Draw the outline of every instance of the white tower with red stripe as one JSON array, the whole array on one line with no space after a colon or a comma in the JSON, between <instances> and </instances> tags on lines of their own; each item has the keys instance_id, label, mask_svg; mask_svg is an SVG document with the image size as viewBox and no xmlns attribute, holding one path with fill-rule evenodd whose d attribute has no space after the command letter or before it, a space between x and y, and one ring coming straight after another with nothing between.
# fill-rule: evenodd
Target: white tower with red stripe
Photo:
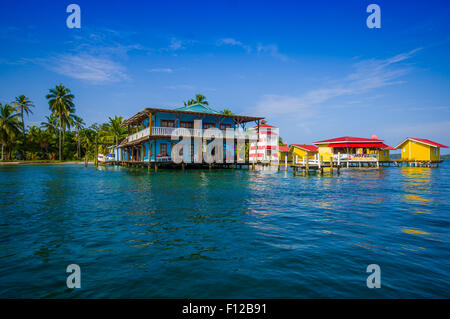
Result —
<instances>
[{"instance_id":1,"label":"white tower with red stripe","mask_svg":"<svg viewBox=\"0 0 450 319\"><path fill-rule=\"evenodd\" d=\"M250 163L259 163L278 162L279 129L277 127L270 125L269 126L265 120L263 120L260 125L249 129L251 131L255 133L259 138L255 141L250 141L249 158Z\"/></svg>"}]
</instances>

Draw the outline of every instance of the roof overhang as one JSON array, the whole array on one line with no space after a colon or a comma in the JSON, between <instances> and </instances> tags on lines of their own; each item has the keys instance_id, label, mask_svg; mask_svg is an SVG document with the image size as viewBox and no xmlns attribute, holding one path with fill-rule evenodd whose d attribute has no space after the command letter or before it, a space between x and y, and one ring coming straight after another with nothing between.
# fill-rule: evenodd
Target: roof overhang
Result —
<instances>
[{"instance_id":1,"label":"roof overhang","mask_svg":"<svg viewBox=\"0 0 450 319\"><path fill-rule=\"evenodd\" d=\"M399 149L404 143L410 140L418 143L426 145L437 148L444 147L444 148L448 148L449 147L438 143L436 143L440 145L434 145L421 140L415 139L417 138L411 138L409 137L407 138L395 147L395 149Z\"/></svg>"},{"instance_id":2,"label":"roof overhang","mask_svg":"<svg viewBox=\"0 0 450 319\"><path fill-rule=\"evenodd\" d=\"M375 143L370 143L361 142L357 143L335 143L329 146L331 147L335 147L352 148L371 148L369 147L378 148L385 148L388 146L383 143L379 142Z\"/></svg>"},{"instance_id":3,"label":"roof overhang","mask_svg":"<svg viewBox=\"0 0 450 319\"><path fill-rule=\"evenodd\" d=\"M297 147L295 148L301 149L306 151L315 152L319 149L318 148L314 149L309 149L299 145L293 144L290 145L293 147Z\"/></svg>"},{"instance_id":4,"label":"roof overhang","mask_svg":"<svg viewBox=\"0 0 450 319\"><path fill-rule=\"evenodd\" d=\"M188 111L182 111L173 109L153 108L147 108L142 111L136 114L122 123L122 126L134 125L142 122L146 118L153 114L160 113L166 113L185 114L194 115L200 117L212 117L229 118L233 119L238 123L243 123L260 120L264 119L264 117L258 117L239 115L231 115L211 113L198 112Z\"/></svg>"}]
</instances>

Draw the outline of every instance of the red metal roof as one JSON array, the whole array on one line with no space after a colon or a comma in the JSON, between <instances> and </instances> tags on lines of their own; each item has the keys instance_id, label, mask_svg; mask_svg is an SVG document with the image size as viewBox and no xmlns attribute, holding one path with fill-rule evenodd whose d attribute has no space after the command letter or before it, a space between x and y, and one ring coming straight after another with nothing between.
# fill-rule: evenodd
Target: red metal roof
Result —
<instances>
[{"instance_id":1,"label":"red metal roof","mask_svg":"<svg viewBox=\"0 0 450 319\"><path fill-rule=\"evenodd\" d=\"M288 152L289 151L289 147L285 146L279 146L279 151L282 152Z\"/></svg>"},{"instance_id":2,"label":"red metal roof","mask_svg":"<svg viewBox=\"0 0 450 319\"><path fill-rule=\"evenodd\" d=\"M413 138L409 138L409 139L422 143L437 147L449 148L448 147L448 146L442 144L426 139Z\"/></svg>"},{"instance_id":3,"label":"red metal roof","mask_svg":"<svg viewBox=\"0 0 450 319\"><path fill-rule=\"evenodd\" d=\"M390 146L388 146L384 148L386 149L384 150L394 150L396 149Z\"/></svg>"},{"instance_id":4,"label":"red metal roof","mask_svg":"<svg viewBox=\"0 0 450 319\"><path fill-rule=\"evenodd\" d=\"M354 143L363 142L367 143L382 142L383 140L367 138L352 137L348 136L344 136L344 137L335 138L331 139L314 142L313 144L325 144L342 143L346 142L347 143Z\"/></svg>"},{"instance_id":5,"label":"red metal roof","mask_svg":"<svg viewBox=\"0 0 450 319\"><path fill-rule=\"evenodd\" d=\"M366 147L376 147L385 148L388 146L383 143L379 143L380 142L376 143L335 143L329 146L332 147L348 147L352 148L359 147L357 148Z\"/></svg>"},{"instance_id":6,"label":"red metal roof","mask_svg":"<svg viewBox=\"0 0 450 319\"><path fill-rule=\"evenodd\" d=\"M317 151L318 147L314 145L298 144L293 144L290 146L294 146L308 151Z\"/></svg>"}]
</instances>

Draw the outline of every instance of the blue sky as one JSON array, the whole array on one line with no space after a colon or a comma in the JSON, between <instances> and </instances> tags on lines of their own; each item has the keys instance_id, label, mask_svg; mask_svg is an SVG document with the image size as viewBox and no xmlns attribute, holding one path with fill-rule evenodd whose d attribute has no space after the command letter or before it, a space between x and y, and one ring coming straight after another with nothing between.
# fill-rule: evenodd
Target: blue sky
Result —
<instances>
[{"instance_id":1,"label":"blue sky","mask_svg":"<svg viewBox=\"0 0 450 319\"><path fill-rule=\"evenodd\" d=\"M238 114L265 116L270 123L279 126L282 137L289 143L311 143L318 140L346 135L368 137L374 134L394 146L408 136L427 138L450 146L450 3L446 1L219 1L16 1L3 0L0 4L0 102L6 103L21 93L29 96L36 106L26 123L38 125L49 112L45 96L50 88L62 82L76 95L77 112L88 124L107 121L109 116L121 115L126 118L147 107L176 107L197 93L204 93L214 109L221 110L227 108ZM76 2L81 8L81 29L69 29L66 25L66 6ZM381 7L381 29L368 29L366 8L372 2Z\"/></svg>"}]
</instances>

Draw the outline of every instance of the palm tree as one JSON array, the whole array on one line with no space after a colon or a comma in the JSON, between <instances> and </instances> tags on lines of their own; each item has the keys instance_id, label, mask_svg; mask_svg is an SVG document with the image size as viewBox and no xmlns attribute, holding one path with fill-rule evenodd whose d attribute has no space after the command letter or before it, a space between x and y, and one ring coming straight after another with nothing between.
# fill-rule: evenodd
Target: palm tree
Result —
<instances>
[{"instance_id":1,"label":"palm tree","mask_svg":"<svg viewBox=\"0 0 450 319\"><path fill-rule=\"evenodd\" d=\"M123 121L123 116L118 116L120 117L115 116L114 118L109 117L109 132L112 137L113 137L115 145L117 146L119 141L123 136L125 132L124 133L124 129L121 125Z\"/></svg>"},{"instance_id":2,"label":"palm tree","mask_svg":"<svg viewBox=\"0 0 450 319\"><path fill-rule=\"evenodd\" d=\"M50 132L43 130L41 130L41 128L35 126L31 126L30 128L29 126L29 131L28 135L29 145L31 145L31 148L30 148L33 152L44 151L44 156L48 154L48 148L50 144L51 136L50 137Z\"/></svg>"},{"instance_id":3,"label":"palm tree","mask_svg":"<svg viewBox=\"0 0 450 319\"><path fill-rule=\"evenodd\" d=\"M19 113L20 111L22 124L23 142L23 154L25 158L25 132L24 115L24 111L28 116L30 112L32 115L31 107L34 107L34 105L30 99L23 94L15 98L15 100L13 104L16 108L16 109Z\"/></svg>"},{"instance_id":4,"label":"palm tree","mask_svg":"<svg viewBox=\"0 0 450 319\"><path fill-rule=\"evenodd\" d=\"M62 139L61 135L63 130L65 130L69 123L70 119L70 114L75 112L75 107L73 102L74 96L70 91L70 90L61 84L49 90L50 93L45 96L48 100L50 110L56 115L57 119L57 123L59 127L59 160L62 160Z\"/></svg>"},{"instance_id":5,"label":"palm tree","mask_svg":"<svg viewBox=\"0 0 450 319\"><path fill-rule=\"evenodd\" d=\"M209 105L208 101L207 101L205 96L202 94L196 94L195 98L195 102L196 104L200 104Z\"/></svg>"},{"instance_id":6,"label":"palm tree","mask_svg":"<svg viewBox=\"0 0 450 319\"><path fill-rule=\"evenodd\" d=\"M196 94L194 99L189 99L189 100L184 102L184 106L188 106L192 105L197 104L209 105L208 101L207 101L205 96L202 94Z\"/></svg>"},{"instance_id":7,"label":"palm tree","mask_svg":"<svg viewBox=\"0 0 450 319\"><path fill-rule=\"evenodd\" d=\"M188 101L184 101L184 106L189 106L195 104L195 100L193 99L189 99Z\"/></svg>"},{"instance_id":8,"label":"palm tree","mask_svg":"<svg viewBox=\"0 0 450 319\"><path fill-rule=\"evenodd\" d=\"M41 128L43 128L48 132L51 134L54 134L56 129L56 119L53 113L51 116L45 116L46 122L41 122Z\"/></svg>"},{"instance_id":9,"label":"palm tree","mask_svg":"<svg viewBox=\"0 0 450 319\"><path fill-rule=\"evenodd\" d=\"M232 113L231 111L232 110L226 109L222 111L222 114L227 115L234 115L233 111Z\"/></svg>"},{"instance_id":10,"label":"palm tree","mask_svg":"<svg viewBox=\"0 0 450 319\"><path fill-rule=\"evenodd\" d=\"M96 137L98 133L94 130L90 128L86 128L88 129L83 129L80 134L81 142L81 146L84 148L85 152L85 167L87 166L89 151L90 148L94 145Z\"/></svg>"},{"instance_id":11,"label":"palm tree","mask_svg":"<svg viewBox=\"0 0 450 319\"><path fill-rule=\"evenodd\" d=\"M58 117L56 121L56 122L61 129L62 127L62 152L64 152L66 130L69 130L69 132L71 127L74 123L74 118L75 114L71 113L75 110L71 109L73 110L69 110L65 117L60 118Z\"/></svg>"},{"instance_id":12,"label":"palm tree","mask_svg":"<svg viewBox=\"0 0 450 319\"><path fill-rule=\"evenodd\" d=\"M16 135L20 131L19 127L20 127L19 119L17 118L21 115L19 113L15 113L15 108L7 104L3 106L0 102L0 136L2 144L1 151L1 160L5 159L4 158L4 148L7 143L12 141Z\"/></svg>"},{"instance_id":13,"label":"palm tree","mask_svg":"<svg viewBox=\"0 0 450 319\"><path fill-rule=\"evenodd\" d=\"M77 159L79 160L80 155L81 151L80 140L80 130L85 127L84 126L85 124L82 118L75 115L71 116L74 120L74 127L76 132L77 146Z\"/></svg>"},{"instance_id":14,"label":"palm tree","mask_svg":"<svg viewBox=\"0 0 450 319\"><path fill-rule=\"evenodd\" d=\"M48 149L50 145L51 137L47 131L38 130L38 139L40 148L44 150L46 156L48 153Z\"/></svg>"}]
</instances>

